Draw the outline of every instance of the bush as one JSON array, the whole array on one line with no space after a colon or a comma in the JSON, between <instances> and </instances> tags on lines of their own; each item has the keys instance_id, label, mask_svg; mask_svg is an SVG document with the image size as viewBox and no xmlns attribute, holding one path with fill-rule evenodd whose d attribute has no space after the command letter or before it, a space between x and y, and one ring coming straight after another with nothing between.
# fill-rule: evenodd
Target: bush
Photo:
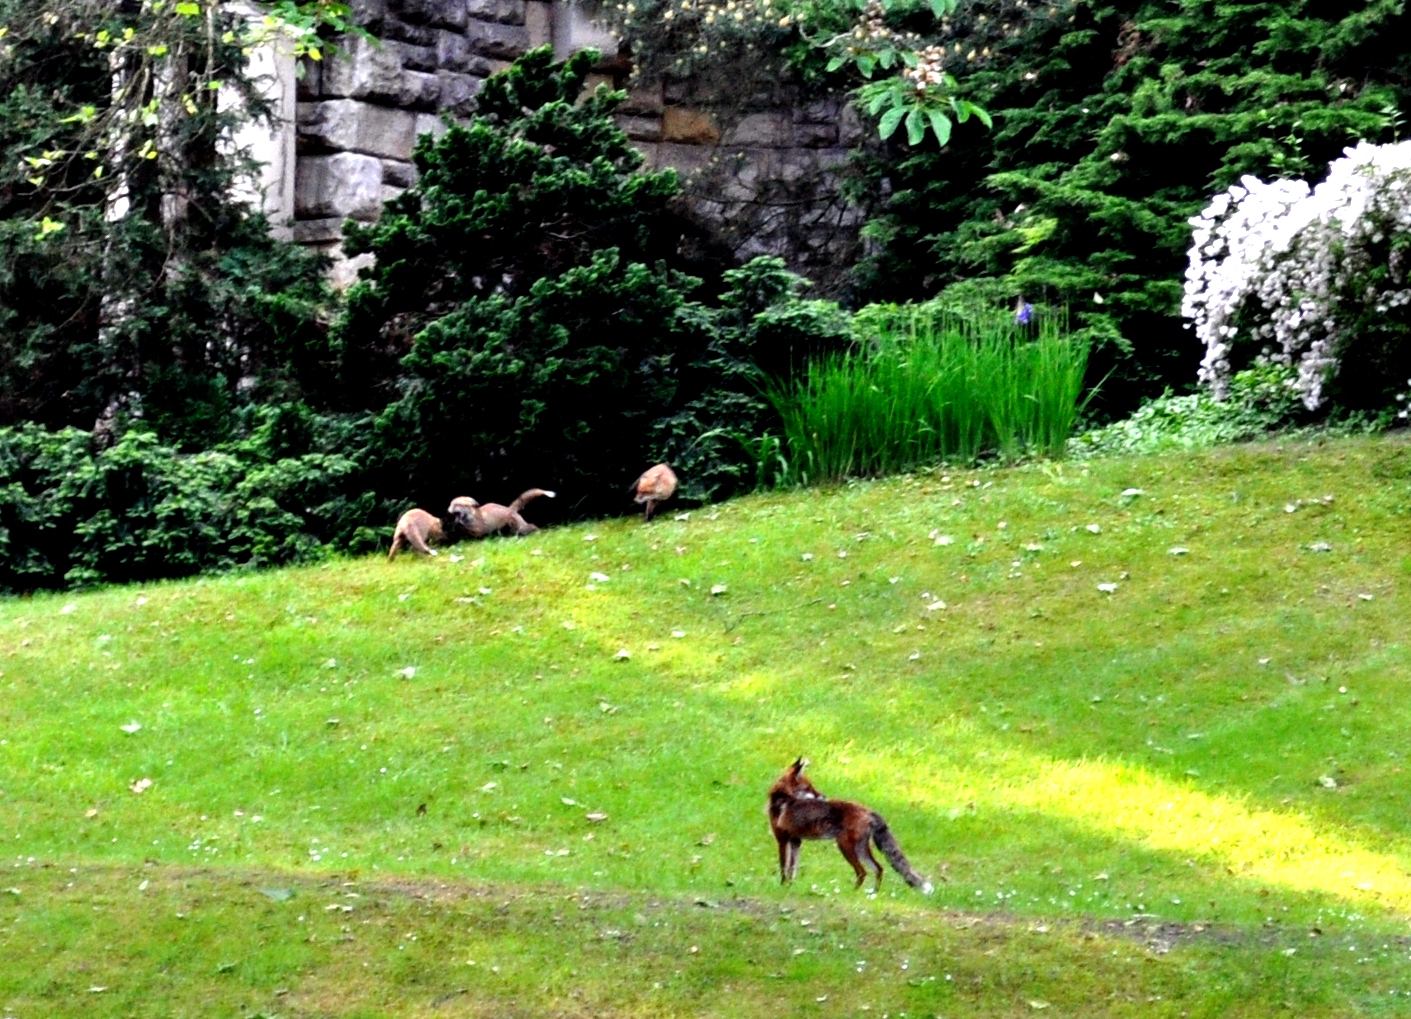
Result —
<instances>
[{"instance_id":1,"label":"bush","mask_svg":"<svg viewBox=\"0 0 1411 1019\"><path fill-rule=\"evenodd\" d=\"M0 590L17 591L180 577L220 569L314 561L336 548L359 550L384 542L391 528L368 529L369 522L389 519L390 509L362 486L362 472L352 460L336 454L310 453L268 461L250 457L254 446L187 454L160 443L152 433L130 431L110 448L97 449L91 436L74 428L52 433L32 424L0 431Z\"/></svg>"},{"instance_id":2,"label":"bush","mask_svg":"<svg viewBox=\"0 0 1411 1019\"><path fill-rule=\"evenodd\" d=\"M1070 455L1081 457L1156 453L1207 448L1230 443L1254 440L1286 427L1299 425L1307 418L1295 387L1295 371L1286 366L1265 362L1234 374L1224 399L1217 399L1207 391L1178 397L1169 393L1146 403L1130 417L1075 437L1068 446Z\"/></svg>"},{"instance_id":3,"label":"bush","mask_svg":"<svg viewBox=\"0 0 1411 1019\"><path fill-rule=\"evenodd\" d=\"M1390 407L1411 370L1411 286L1407 262L1411 242L1411 142L1385 146L1359 145L1331 164L1326 180L1314 187L1298 179L1265 183L1251 176L1215 198L1198 219L1189 258L1184 311L1207 350L1200 375L1219 399L1230 389L1231 373L1261 355L1297 369L1293 385L1310 411L1331 401L1345 408L1378 409Z\"/></svg>"},{"instance_id":4,"label":"bush","mask_svg":"<svg viewBox=\"0 0 1411 1019\"><path fill-rule=\"evenodd\" d=\"M770 392L783 424L790 475L797 481L830 481L852 476L888 474L943 460L972 461L982 456L1060 455L1079 413L1087 353L1085 345L1062 334L1055 319L1043 320L1032 332L1009 316L992 313L965 319L926 305L913 307L872 307L859 312L855 326L863 341L858 349L815 359L796 382L776 387Z\"/></svg>"},{"instance_id":5,"label":"bush","mask_svg":"<svg viewBox=\"0 0 1411 1019\"><path fill-rule=\"evenodd\" d=\"M506 501L531 485L559 490L558 502L536 508L537 519L610 512L628 505L623 488L649 464L664 459L678 467L685 499L717 498L754 483L749 441L764 431L771 411L759 392L760 373L787 372L811 353L847 341L846 317L833 305L801 298L806 282L786 271L781 259L763 258L723 274L716 307L693 300L701 281L680 271L679 237L667 206L679 189L674 171L648 172L611 115L626 96L603 87L583 96L591 53L557 63L541 48L487 81L471 123L419 142L417 184L392 202L375 228L350 228L350 252L374 252L377 265L350 292L347 312L336 330L349 397L375 407L381 398L370 380L397 395L380 410L368 464L379 491L405 493L434 508L461 494Z\"/></svg>"}]
</instances>

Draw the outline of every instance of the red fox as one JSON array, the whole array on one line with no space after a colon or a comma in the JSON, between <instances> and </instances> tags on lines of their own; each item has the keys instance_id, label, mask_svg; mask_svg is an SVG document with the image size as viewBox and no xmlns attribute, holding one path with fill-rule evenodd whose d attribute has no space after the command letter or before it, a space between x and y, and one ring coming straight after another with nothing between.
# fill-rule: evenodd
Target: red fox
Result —
<instances>
[{"instance_id":1,"label":"red fox","mask_svg":"<svg viewBox=\"0 0 1411 1019\"><path fill-rule=\"evenodd\" d=\"M678 484L677 477L669 465L662 463L654 466L642 474L632 487L635 493L634 501L639 504L645 504L644 515L644 523L649 521L657 505L668 500L675 494Z\"/></svg>"},{"instance_id":2,"label":"red fox","mask_svg":"<svg viewBox=\"0 0 1411 1019\"><path fill-rule=\"evenodd\" d=\"M556 492L534 488L524 492L508 506L492 503L482 505L470 497L458 497L452 501L448 509L448 515L459 528L473 538L482 538L507 528L518 537L539 531L538 527L524 520L520 512L528 502L539 497L556 498Z\"/></svg>"},{"instance_id":3,"label":"red fox","mask_svg":"<svg viewBox=\"0 0 1411 1019\"><path fill-rule=\"evenodd\" d=\"M408 545L425 554L433 556L439 554L429 546L428 541L440 542L443 538L443 528L440 520L424 510L415 507L405 512L399 519L396 526L389 554L389 561L395 558L402 547Z\"/></svg>"},{"instance_id":4,"label":"red fox","mask_svg":"<svg viewBox=\"0 0 1411 1019\"><path fill-rule=\"evenodd\" d=\"M883 818L872 810L858 803L830 800L817 790L801 773L808 763L801 757L780 776L769 791L767 809L771 827L779 848L781 883L788 883L796 876L801 841L805 839L834 839L843 855L856 873L856 887L862 887L869 869L875 874L874 895L882 883L883 869L871 852L869 841L875 844L893 867L909 885L928 895L933 892L933 885L911 867Z\"/></svg>"}]
</instances>

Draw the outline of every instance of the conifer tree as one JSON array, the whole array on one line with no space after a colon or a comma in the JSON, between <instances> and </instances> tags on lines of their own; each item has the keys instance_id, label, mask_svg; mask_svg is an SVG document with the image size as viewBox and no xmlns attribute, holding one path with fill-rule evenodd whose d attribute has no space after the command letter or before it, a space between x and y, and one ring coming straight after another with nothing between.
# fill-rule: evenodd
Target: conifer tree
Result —
<instances>
[{"instance_id":1,"label":"conifer tree","mask_svg":"<svg viewBox=\"0 0 1411 1019\"><path fill-rule=\"evenodd\" d=\"M1094 380L1109 375L1102 397L1111 413L1166 385L1193 386L1202 350L1179 320L1183 269L1191 235L1188 219L1241 175L1317 178L1331 160L1360 139L1390 141L1400 130L1411 72L1406 5L1392 0L1290 0L1272 4L1258 0L976 0L955 14L948 39L961 92L994 113L994 131L962 125L949 146L894 147L867 163L865 195L889 194L869 229L877 250L859 273L859 295L868 298L911 299L944 291L1011 302L1020 297L1062 304L1101 347L1093 359Z\"/></svg>"}]
</instances>

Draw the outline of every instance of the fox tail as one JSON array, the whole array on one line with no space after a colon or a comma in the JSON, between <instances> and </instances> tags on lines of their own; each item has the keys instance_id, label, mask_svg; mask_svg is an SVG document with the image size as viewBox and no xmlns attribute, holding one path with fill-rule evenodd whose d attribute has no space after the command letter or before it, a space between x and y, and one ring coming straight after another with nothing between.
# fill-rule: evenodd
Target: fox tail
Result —
<instances>
[{"instance_id":1,"label":"fox tail","mask_svg":"<svg viewBox=\"0 0 1411 1019\"><path fill-rule=\"evenodd\" d=\"M524 491L508 508L513 512L518 513L531 501L540 497L555 498L557 492L535 488Z\"/></svg>"},{"instance_id":2,"label":"fox tail","mask_svg":"<svg viewBox=\"0 0 1411 1019\"><path fill-rule=\"evenodd\" d=\"M932 894L933 886L931 882L915 871L908 861L884 820L879 816L875 816L872 832L873 841L894 869L911 887L919 889L923 894Z\"/></svg>"}]
</instances>

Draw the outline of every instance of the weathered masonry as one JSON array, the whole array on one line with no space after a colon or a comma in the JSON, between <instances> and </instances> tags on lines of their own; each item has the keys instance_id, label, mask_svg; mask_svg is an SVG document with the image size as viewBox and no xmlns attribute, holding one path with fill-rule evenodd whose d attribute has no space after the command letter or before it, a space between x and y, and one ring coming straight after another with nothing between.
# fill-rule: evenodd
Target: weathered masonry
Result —
<instances>
[{"instance_id":1,"label":"weathered masonry","mask_svg":"<svg viewBox=\"0 0 1411 1019\"><path fill-rule=\"evenodd\" d=\"M264 73L282 120L272 133L244 137L266 169L261 183L264 207L284 237L338 254L343 220L376 221L383 202L415 181L411 153L419 134L444 130L444 119L468 116L484 79L530 48L547 44L561 57L590 46L605 54L601 80L621 84L630 68L617 56L619 43L575 5L534 0L356 0L356 16L374 38L341 40L338 53L323 63L307 62L302 76L296 75L292 59L268 52L257 57L256 73ZM688 183L686 212L741 259L764 253L781 254L797 269L828 284L834 267L847 262L857 241L858 214L837 195L837 175L863 131L854 113L838 101L799 103L788 85L758 88L750 95L713 94L695 82L666 80L633 91L619 121L651 165L676 167ZM335 275L346 282L357 266L341 261Z\"/></svg>"}]
</instances>

